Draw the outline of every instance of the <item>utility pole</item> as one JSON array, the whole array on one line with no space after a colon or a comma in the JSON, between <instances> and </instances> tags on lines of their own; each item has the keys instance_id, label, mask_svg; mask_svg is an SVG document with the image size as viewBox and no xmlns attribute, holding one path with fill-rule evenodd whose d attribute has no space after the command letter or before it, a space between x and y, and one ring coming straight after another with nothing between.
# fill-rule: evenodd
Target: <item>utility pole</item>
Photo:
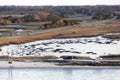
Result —
<instances>
[{"instance_id":1,"label":"utility pole","mask_svg":"<svg viewBox=\"0 0 120 80\"><path fill-rule=\"evenodd\" d=\"M9 67L8 72L8 80L13 80L13 76L12 69L12 52L14 51L11 51L11 53L7 51L8 57L8 63Z\"/></svg>"}]
</instances>

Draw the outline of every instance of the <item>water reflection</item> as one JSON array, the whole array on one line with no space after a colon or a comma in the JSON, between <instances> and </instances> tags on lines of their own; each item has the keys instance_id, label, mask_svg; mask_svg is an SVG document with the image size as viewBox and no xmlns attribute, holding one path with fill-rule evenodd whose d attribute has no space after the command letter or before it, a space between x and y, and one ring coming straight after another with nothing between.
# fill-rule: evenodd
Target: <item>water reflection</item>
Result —
<instances>
[{"instance_id":1,"label":"water reflection","mask_svg":"<svg viewBox=\"0 0 120 80\"><path fill-rule=\"evenodd\" d=\"M39 69L12 69L13 73L13 79L11 80L119 80L120 78L119 73L120 75L120 69L87 69L71 68L43 68ZM10 80L10 78L8 74L9 69L0 69L0 79L5 80Z\"/></svg>"}]
</instances>

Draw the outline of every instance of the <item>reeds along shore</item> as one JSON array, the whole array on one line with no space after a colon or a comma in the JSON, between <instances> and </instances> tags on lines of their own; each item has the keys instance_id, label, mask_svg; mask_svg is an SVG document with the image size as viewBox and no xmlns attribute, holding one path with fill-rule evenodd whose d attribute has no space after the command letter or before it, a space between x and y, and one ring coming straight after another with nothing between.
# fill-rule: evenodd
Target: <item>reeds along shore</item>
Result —
<instances>
[{"instance_id":1,"label":"reeds along shore","mask_svg":"<svg viewBox=\"0 0 120 80\"><path fill-rule=\"evenodd\" d=\"M8 61L9 63L9 58L12 58L12 62L11 65L14 64L13 66L16 66L16 62L17 63L21 62L19 63L24 63L25 65L29 64L26 62L32 63L36 63L38 64L40 62L44 64L45 63L51 64L51 61L54 65L59 66L120 66L120 61L119 59L115 60L117 59L113 59L117 56L118 57L116 54L115 56L111 58L111 56L106 57L108 56L102 56L100 57L104 59L92 59L88 57L81 57L77 56L76 59L74 56L73 59L59 59L58 57L54 56L50 56L36 57L29 56L23 57L13 57L5 56L1 56L0 59L1 60L0 63L4 61ZM20 66L17 65L19 68ZM33 66L33 64L30 65ZM7 63L6 64L7 66Z\"/></svg>"}]
</instances>

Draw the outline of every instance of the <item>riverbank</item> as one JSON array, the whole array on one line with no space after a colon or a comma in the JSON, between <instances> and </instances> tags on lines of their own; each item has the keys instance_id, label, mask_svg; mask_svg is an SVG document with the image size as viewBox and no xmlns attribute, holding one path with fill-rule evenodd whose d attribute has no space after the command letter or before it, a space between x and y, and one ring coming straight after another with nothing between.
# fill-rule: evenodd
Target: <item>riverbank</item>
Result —
<instances>
[{"instance_id":1,"label":"riverbank","mask_svg":"<svg viewBox=\"0 0 120 80\"><path fill-rule=\"evenodd\" d=\"M1 69L6 68L33 68L31 69L38 68L85 68L89 69L90 67L90 69L94 68L92 69L96 68L100 69L103 68L101 69L109 68L113 68L111 69L116 68L114 69L119 68L120 68L120 66L79 66L75 65L77 66L68 65L60 66L55 64L55 63L41 62L18 62L14 61L12 64L8 64L8 62L6 61L0 61L0 67Z\"/></svg>"}]
</instances>

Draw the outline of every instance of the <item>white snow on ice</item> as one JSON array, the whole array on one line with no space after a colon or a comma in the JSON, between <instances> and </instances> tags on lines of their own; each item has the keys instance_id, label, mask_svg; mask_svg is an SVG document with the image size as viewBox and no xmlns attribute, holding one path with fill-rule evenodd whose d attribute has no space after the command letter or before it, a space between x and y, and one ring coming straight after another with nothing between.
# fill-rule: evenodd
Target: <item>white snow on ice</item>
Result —
<instances>
[{"instance_id":1,"label":"white snow on ice","mask_svg":"<svg viewBox=\"0 0 120 80\"><path fill-rule=\"evenodd\" d=\"M22 44L16 45L18 44L14 45L13 44L1 47L2 51L1 50L0 55L7 55L12 53L13 56L36 56L40 55L41 56L50 55L54 55L60 57L58 56L67 55L86 56L89 56L93 58L97 57L101 55L118 54L120 54L120 40L115 40L104 38L100 37L102 36L96 36L98 37L93 37L77 38L60 39L43 40L41 40L33 42Z\"/></svg>"}]
</instances>

